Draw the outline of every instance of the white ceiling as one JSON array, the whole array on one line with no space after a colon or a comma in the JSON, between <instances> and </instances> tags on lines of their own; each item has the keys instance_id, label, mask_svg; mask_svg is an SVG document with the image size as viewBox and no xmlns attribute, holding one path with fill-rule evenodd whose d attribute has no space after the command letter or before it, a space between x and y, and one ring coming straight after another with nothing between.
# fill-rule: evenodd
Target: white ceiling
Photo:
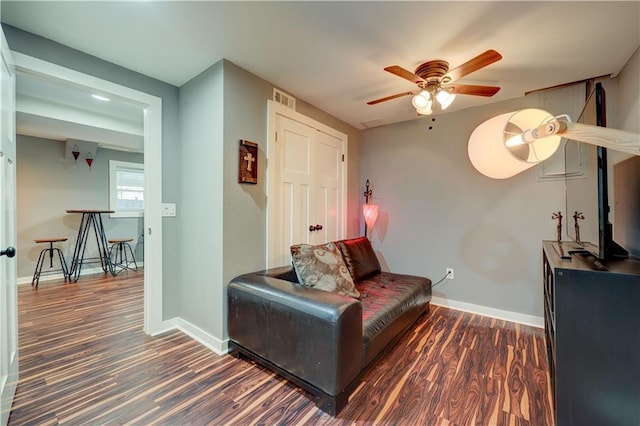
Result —
<instances>
[{"instance_id":1,"label":"white ceiling","mask_svg":"<svg viewBox=\"0 0 640 426\"><path fill-rule=\"evenodd\" d=\"M454 68L487 49L496 49L504 59L466 77L460 83L497 85L503 88L492 99L459 95L450 110L522 96L525 92L598 76L618 73L640 44L640 1L616 2L455 2L368 2L197 2L175 1L110 2L3 1L1 9L3 22L179 87L223 57L297 97L359 128L372 121L385 124L417 118L408 97L373 106L365 105L368 100L415 89L411 83L383 71L385 66L398 65L411 70L425 60L446 59Z\"/></svg>"},{"instance_id":2,"label":"white ceiling","mask_svg":"<svg viewBox=\"0 0 640 426\"><path fill-rule=\"evenodd\" d=\"M18 134L60 141L71 139L96 143L101 147L136 152L143 152L144 116L141 108L114 98L107 101L95 99L92 95L104 96L104 93L81 86L18 72L16 84L16 130Z\"/></svg>"}]
</instances>

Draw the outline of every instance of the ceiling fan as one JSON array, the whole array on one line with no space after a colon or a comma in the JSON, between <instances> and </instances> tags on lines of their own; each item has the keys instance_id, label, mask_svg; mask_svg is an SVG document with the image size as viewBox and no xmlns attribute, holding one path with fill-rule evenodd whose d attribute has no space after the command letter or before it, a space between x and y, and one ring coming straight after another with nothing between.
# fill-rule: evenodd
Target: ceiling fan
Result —
<instances>
[{"instance_id":1,"label":"ceiling fan","mask_svg":"<svg viewBox=\"0 0 640 426\"><path fill-rule=\"evenodd\" d=\"M427 115L432 113L433 99L437 100L442 110L446 109L454 100L457 94L491 97L499 91L501 87L475 85L451 84L457 80L502 59L502 55L494 50L488 50L455 68L449 71L449 63L443 60L435 60L426 62L418 66L413 73L397 65L386 67L384 70L412 82L418 86L420 90L408 92L404 92L367 102L368 106L405 96L413 95L412 102L418 114Z\"/></svg>"}]
</instances>

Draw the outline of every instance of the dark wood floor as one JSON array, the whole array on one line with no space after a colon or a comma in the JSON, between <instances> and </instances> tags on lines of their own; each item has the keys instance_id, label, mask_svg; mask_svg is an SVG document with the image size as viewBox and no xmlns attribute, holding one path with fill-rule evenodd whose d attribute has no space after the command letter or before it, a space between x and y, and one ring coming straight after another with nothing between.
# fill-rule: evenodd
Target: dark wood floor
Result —
<instances>
[{"instance_id":1,"label":"dark wood floor","mask_svg":"<svg viewBox=\"0 0 640 426\"><path fill-rule=\"evenodd\" d=\"M307 394L270 372L249 362L215 354L180 332L172 332L153 339L142 332L142 273L126 273L116 277L83 277L75 284L44 280L37 291L26 285L19 288L20 379L9 424L96 424L329 425L365 424L404 425L552 425L543 330L433 306L429 315L422 318L381 362L367 373L345 409L335 419L318 410Z\"/></svg>"}]
</instances>

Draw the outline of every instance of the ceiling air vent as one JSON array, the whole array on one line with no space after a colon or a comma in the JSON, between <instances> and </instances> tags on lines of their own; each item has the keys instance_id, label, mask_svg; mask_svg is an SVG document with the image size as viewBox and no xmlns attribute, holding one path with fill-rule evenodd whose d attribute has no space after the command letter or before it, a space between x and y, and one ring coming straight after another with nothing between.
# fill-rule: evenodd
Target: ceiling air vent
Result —
<instances>
[{"instance_id":1,"label":"ceiling air vent","mask_svg":"<svg viewBox=\"0 0 640 426\"><path fill-rule=\"evenodd\" d=\"M370 128L382 126L386 124L382 119L374 119L369 121L361 122L361 124L366 128Z\"/></svg>"},{"instance_id":2,"label":"ceiling air vent","mask_svg":"<svg viewBox=\"0 0 640 426\"><path fill-rule=\"evenodd\" d=\"M274 101L294 110L295 110L296 99L282 91L274 87L273 92L273 99Z\"/></svg>"}]
</instances>

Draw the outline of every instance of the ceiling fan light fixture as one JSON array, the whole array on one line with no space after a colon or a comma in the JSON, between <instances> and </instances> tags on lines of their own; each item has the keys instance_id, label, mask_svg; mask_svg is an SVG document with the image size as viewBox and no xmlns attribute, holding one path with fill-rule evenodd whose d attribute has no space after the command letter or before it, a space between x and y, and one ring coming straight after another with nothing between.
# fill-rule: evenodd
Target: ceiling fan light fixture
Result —
<instances>
[{"instance_id":1,"label":"ceiling fan light fixture","mask_svg":"<svg viewBox=\"0 0 640 426\"><path fill-rule=\"evenodd\" d=\"M424 90L412 97L412 103L413 107L417 109L421 109L430 108L431 103L430 98L430 93Z\"/></svg>"},{"instance_id":2,"label":"ceiling fan light fixture","mask_svg":"<svg viewBox=\"0 0 640 426\"><path fill-rule=\"evenodd\" d=\"M474 57L456 68L450 69L448 61L440 60L431 60L418 65L413 72L398 65L389 66L384 68L385 71L412 83L419 88L419 94L415 91L406 91L367 102L368 105L375 105L406 96L412 96L411 102L418 114L427 115L432 113L432 103L438 101L439 110L444 110L450 106L458 94L488 97L495 95L501 87L477 85L457 84L453 86L448 86L457 80L494 63L502 59L502 55L494 50L490 49Z\"/></svg>"},{"instance_id":3,"label":"ceiling fan light fixture","mask_svg":"<svg viewBox=\"0 0 640 426\"><path fill-rule=\"evenodd\" d=\"M440 89L437 94L436 97L441 106L442 110L445 110L454 101L456 96L454 93L450 93L447 89Z\"/></svg>"},{"instance_id":4,"label":"ceiling fan light fixture","mask_svg":"<svg viewBox=\"0 0 640 426\"><path fill-rule=\"evenodd\" d=\"M432 101L429 100L424 108L416 108L416 112L421 115L431 115L433 111L432 110Z\"/></svg>"}]
</instances>

